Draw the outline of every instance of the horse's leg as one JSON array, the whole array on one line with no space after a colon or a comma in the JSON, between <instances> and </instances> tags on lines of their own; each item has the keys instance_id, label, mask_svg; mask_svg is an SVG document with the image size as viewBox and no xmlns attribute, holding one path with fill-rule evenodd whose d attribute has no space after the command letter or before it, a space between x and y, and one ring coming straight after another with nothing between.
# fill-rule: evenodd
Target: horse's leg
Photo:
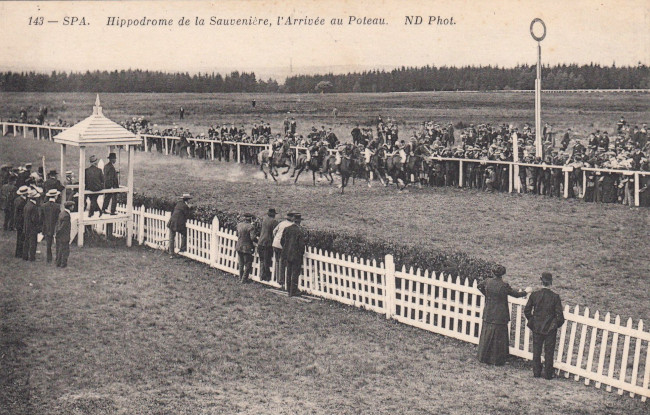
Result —
<instances>
[{"instance_id":1,"label":"horse's leg","mask_svg":"<svg viewBox=\"0 0 650 415\"><path fill-rule=\"evenodd\" d=\"M316 184L316 180L315 175L316 171L314 170L312 170L312 175L313 183L314 187Z\"/></svg>"},{"instance_id":2,"label":"horse's leg","mask_svg":"<svg viewBox=\"0 0 650 415\"><path fill-rule=\"evenodd\" d=\"M294 173L295 174L296 174L295 178L294 183L297 183L298 178L302 172L303 171L303 167L301 167L301 168L297 170L297 174L295 170ZM292 176L293 178L293 175Z\"/></svg>"},{"instance_id":3,"label":"horse's leg","mask_svg":"<svg viewBox=\"0 0 650 415\"><path fill-rule=\"evenodd\" d=\"M267 174L264 169L264 164L263 161L260 165L260 170L263 172L264 176L265 179L269 179L268 178Z\"/></svg>"}]
</instances>

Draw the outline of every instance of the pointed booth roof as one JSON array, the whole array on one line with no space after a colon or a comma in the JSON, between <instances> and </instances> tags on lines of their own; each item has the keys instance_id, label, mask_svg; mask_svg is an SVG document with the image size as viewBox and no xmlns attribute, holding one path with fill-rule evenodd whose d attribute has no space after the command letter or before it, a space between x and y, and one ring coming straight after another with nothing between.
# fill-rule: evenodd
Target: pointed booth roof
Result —
<instances>
[{"instance_id":1,"label":"pointed booth roof","mask_svg":"<svg viewBox=\"0 0 650 415\"><path fill-rule=\"evenodd\" d=\"M141 143L142 139L138 138L136 135L104 116L98 94L96 100L93 110L93 114L84 120L65 130L54 137L56 143L78 146L105 145L136 145Z\"/></svg>"}]
</instances>

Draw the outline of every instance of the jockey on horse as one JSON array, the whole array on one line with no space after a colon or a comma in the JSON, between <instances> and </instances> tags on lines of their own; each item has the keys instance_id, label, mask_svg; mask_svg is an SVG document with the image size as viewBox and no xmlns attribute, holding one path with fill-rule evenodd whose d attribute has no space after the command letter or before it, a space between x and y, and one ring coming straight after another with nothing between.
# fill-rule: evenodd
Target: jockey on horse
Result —
<instances>
[{"instance_id":1,"label":"jockey on horse","mask_svg":"<svg viewBox=\"0 0 650 415\"><path fill-rule=\"evenodd\" d=\"M290 144L288 140L283 140L280 138L280 134L276 134L276 139L272 144L270 149L262 150L258 155L258 162L260 165L260 169L264 174L267 179L267 175L264 169L264 165L269 165L269 173L274 181L278 181L274 178L277 174L277 167L285 167L288 169L281 174L287 174L291 167L290 160Z\"/></svg>"}]
</instances>

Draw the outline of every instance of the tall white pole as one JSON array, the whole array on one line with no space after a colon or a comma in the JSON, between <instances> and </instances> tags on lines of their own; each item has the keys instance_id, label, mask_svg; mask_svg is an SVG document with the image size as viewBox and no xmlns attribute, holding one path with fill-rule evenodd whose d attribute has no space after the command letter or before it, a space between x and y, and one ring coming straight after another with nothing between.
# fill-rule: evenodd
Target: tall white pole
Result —
<instances>
[{"instance_id":1,"label":"tall white pole","mask_svg":"<svg viewBox=\"0 0 650 415\"><path fill-rule=\"evenodd\" d=\"M535 123L536 137L535 141L536 151L536 156L541 158L543 157L542 150L542 141L541 110L541 44L542 43L538 42L538 50L537 71L537 75L535 85Z\"/></svg>"}]
</instances>

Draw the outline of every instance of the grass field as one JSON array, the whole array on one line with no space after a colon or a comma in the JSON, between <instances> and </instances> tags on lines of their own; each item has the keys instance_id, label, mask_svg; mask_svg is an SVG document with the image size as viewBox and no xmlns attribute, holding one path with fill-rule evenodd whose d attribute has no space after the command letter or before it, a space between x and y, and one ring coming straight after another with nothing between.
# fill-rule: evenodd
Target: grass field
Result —
<instances>
[{"instance_id":1,"label":"grass field","mask_svg":"<svg viewBox=\"0 0 650 415\"><path fill-rule=\"evenodd\" d=\"M374 125L378 114L398 120L403 139L408 138L413 128L423 121L479 123L489 122L493 124L510 123L521 126L527 122L534 127L534 97L533 93L507 92L460 93L456 92L430 92L424 93L350 94L159 94L152 93L118 94L102 93L101 99L105 114L117 122L136 116L142 116L163 127L175 123L197 133L207 132L208 125L234 122L238 127L243 123L249 131L254 122L270 122L274 132L282 132L282 121L289 110L298 122L298 134L306 134L312 126L332 126L340 140L350 140L350 132L355 123ZM650 121L650 101L648 94L591 93L587 94L546 94L542 95L543 121L551 124L555 131L562 131L571 126L577 138L583 138L596 129L614 131L616 122L623 115L632 125ZM62 119L74 122L85 118L91 113L95 98L95 94L61 93L12 93L0 92L0 118L18 117L21 108L26 108L31 118L36 118L40 104L48 106L50 120ZM179 120L179 109L182 105L186 111L184 121ZM338 118L333 117L334 108L338 109ZM252 109L251 102L256 99L256 107Z\"/></svg>"},{"instance_id":2,"label":"grass field","mask_svg":"<svg viewBox=\"0 0 650 415\"><path fill-rule=\"evenodd\" d=\"M507 277L515 287L536 286L542 271L547 270L556 275L555 286L566 304L588 306L592 311L619 313L624 321L628 318L650 320L650 283L648 279L650 238L650 213L645 209L630 209L622 206L585 203L574 200L554 199L525 195L489 194L467 189L436 188L412 189L407 193L397 193L395 188L370 187L358 183L341 196L336 188L323 184L313 187L307 178L295 186L285 179L278 185L265 181L256 167L138 153L136 159L136 191L150 195L172 197L188 191L195 195L194 204L209 204L226 211L250 211L261 216L270 206L282 213L293 210L302 212L305 226L321 229L333 229L406 244L453 251L464 251L474 256L496 261L508 267ZM6 136L0 140L0 162L38 161L43 154L51 167L58 167L59 148L55 143ZM76 165L76 155L72 152L70 166ZM100 156L106 149L95 149Z\"/></svg>"},{"instance_id":3,"label":"grass field","mask_svg":"<svg viewBox=\"0 0 650 415\"><path fill-rule=\"evenodd\" d=\"M138 248L90 244L81 250L73 246L68 269L62 270L45 264L41 253L34 264L13 258L13 234L0 233L0 396L0 414L374 414L423 414L446 413L475 414L648 414L649 404L561 378L550 382L533 378L529 364L517 359L499 369L477 363L475 346L386 320L380 315L324 301L306 303L271 293L257 284L240 285L236 279L189 260L168 258L164 253Z\"/></svg>"}]
</instances>

